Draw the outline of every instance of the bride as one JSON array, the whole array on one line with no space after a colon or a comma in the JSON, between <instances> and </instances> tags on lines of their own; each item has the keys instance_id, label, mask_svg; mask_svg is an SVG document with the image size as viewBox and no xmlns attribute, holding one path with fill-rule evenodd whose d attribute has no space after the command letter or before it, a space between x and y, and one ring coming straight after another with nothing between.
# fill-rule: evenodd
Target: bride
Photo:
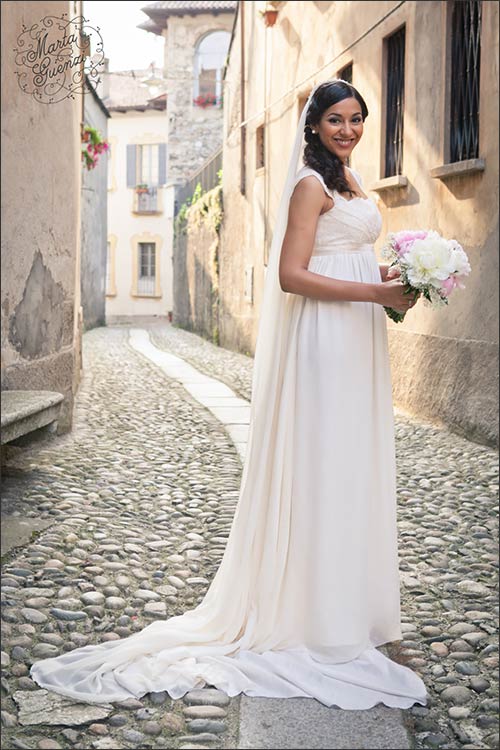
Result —
<instances>
[{"instance_id":1,"label":"bride","mask_svg":"<svg viewBox=\"0 0 500 750\"><path fill-rule=\"evenodd\" d=\"M381 216L374 202L364 192L360 176L346 162L361 138L368 111L363 98L352 85L335 78L315 87L301 115L276 221L265 284L253 373L250 430L238 503L223 559L206 595L197 607L165 621L157 621L126 639L87 646L32 664L31 675L40 686L83 702L111 702L164 690L174 699L208 683L232 695L275 697L313 697L328 706L363 710L379 703L404 709L427 700L425 684L414 671L387 658L376 647L401 638L397 535L394 430L385 305L405 312L411 304L402 282L377 263L373 245L381 231ZM304 166L297 172L302 154Z\"/></svg>"}]
</instances>

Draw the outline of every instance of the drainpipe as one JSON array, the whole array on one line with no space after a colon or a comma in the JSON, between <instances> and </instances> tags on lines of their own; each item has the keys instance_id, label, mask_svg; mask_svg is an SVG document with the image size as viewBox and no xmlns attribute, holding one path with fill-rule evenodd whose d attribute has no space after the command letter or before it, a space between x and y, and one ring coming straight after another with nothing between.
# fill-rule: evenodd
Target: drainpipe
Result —
<instances>
[{"instance_id":1,"label":"drainpipe","mask_svg":"<svg viewBox=\"0 0 500 750\"><path fill-rule=\"evenodd\" d=\"M241 100L241 121L245 122L246 117L245 94L245 19L244 8L245 4L244 0L240 0L239 6L240 18L240 43L241 47L240 52L240 63L241 67L240 76ZM246 195L246 125L241 126L240 140L240 191L242 195Z\"/></svg>"}]
</instances>

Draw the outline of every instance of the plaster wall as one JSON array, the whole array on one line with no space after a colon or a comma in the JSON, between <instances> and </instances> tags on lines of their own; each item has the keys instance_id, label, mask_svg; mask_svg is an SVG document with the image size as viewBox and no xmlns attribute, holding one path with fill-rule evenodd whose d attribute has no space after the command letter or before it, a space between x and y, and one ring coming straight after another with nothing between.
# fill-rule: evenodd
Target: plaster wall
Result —
<instances>
[{"instance_id":1,"label":"plaster wall","mask_svg":"<svg viewBox=\"0 0 500 750\"><path fill-rule=\"evenodd\" d=\"M223 172L224 210L220 255L220 339L223 347L254 352L265 271L275 217L303 99L315 84L334 76L348 63L353 63L353 81L370 109L361 141L353 153L350 165L361 173L365 189L378 204L384 225L375 247L378 256L386 233L404 228L431 228L462 243L473 266L466 290L454 294L447 309L434 311L419 303L400 325L388 321L395 404L435 423L443 423L475 440L497 445L498 389L498 38L498 3L483 2L481 47L479 155L486 164L485 171L442 179L433 177L430 170L447 162L447 124L449 93L449 3L343 2L280 3L276 25L266 29L255 3L242 3L244 16L244 90L246 127L241 127L241 81L242 13L238 16L225 83ZM404 139L403 171L409 186L376 193L374 184L383 178L384 110L384 39L402 25L406 25ZM256 169L256 128L265 125L266 167ZM253 301L246 293L249 272L254 276ZM242 166L245 186L241 192Z\"/></svg>"}]
</instances>

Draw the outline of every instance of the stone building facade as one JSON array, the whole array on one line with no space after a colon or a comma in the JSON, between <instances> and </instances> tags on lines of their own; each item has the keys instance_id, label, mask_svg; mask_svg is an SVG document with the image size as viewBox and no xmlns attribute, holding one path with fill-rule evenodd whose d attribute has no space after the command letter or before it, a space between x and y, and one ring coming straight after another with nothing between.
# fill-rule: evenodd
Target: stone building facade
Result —
<instances>
[{"instance_id":1,"label":"stone building facade","mask_svg":"<svg viewBox=\"0 0 500 750\"><path fill-rule=\"evenodd\" d=\"M61 392L64 397L58 425L60 433L71 428L74 396L80 380L82 320L80 288L81 125L83 120L83 101L81 95L51 103L39 101L28 92L22 90L16 75L20 68L13 50L19 46L18 38L24 29L37 28L45 17L61 16L65 12L70 19L82 14L81 2L44 1L35 3L5 2L1 4L2 28L2 246L1 251L2 273L2 359L1 364L2 390L45 390Z\"/></svg>"},{"instance_id":2,"label":"stone building facade","mask_svg":"<svg viewBox=\"0 0 500 750\"><path fill-rule=\"evenodd\" d=\"M367 102L369 112L362 139L353 154L351 166L362 174L365 189L378 204L384 224L375 248L378 254L386 233L406 228L432 228L462 242L473 268L465 290L455 292L447 309L434 311L419 303L400 325L388 321L395 405L481 442L498 444L498 89L498 3L474 2L274 2L268 14L264 3L239 3L224 83L223 218L219 263L220 345L240 351L254 352L265 272L275 216L301 108L314 85L333 76L349 77ZM469 139L468 127L452 123L459 95L474 97L478 89L478 147L473 155L456 155L456 138ZM387 174L387 131L393 125L389 111L389 82L401 91L401 125L397 169ZM477 73L469 91L463 92L464 64ZM397 66L390 62L394 49L399 55Z\"/></svg>"},{"instance_id":3,"label":"stone building facade","mask_svg":"<svg viewBox=\"0 0 500 750\"><path fill-rule=\"evenodd\" d=\"M222 75L237 3L228 1L194 2L184 0L180 2L153 2L142 9L150 18L138 27L165 37L164 71L168 106L168 180L175 184L184 183L222 146ZM216 99L214 103L203 101L203 93L211 94L213 89Z\"/></svg>"}]
</instances>

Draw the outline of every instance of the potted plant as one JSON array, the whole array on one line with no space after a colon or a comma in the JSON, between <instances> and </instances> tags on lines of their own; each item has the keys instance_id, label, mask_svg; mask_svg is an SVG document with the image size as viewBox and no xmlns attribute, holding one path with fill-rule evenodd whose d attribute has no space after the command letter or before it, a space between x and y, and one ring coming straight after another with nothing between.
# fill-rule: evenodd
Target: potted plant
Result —
<instances>
[{"instance_id":1,"label":"potted plant","mask_svg":"<svg viewBox=\"0 0 500 750\"><path fill-rule=\"evenodd\" d=\"M135 190L137 194L147 193L149 188L147 184L145 183L141 183L136 185Z\"/></svg>"},{"instance_id":2,"label":"potted plant","mask_svg":"<svg viewBox=\"0 0 500 750\"><path fill-rule=\"evenodd\" d=\"M197 106L204 108L211 106L215 106L218 102L218 97L211 95L200 95L194 99L193 98L193 103Z\"/></svg>"},{"instance_id":3,"label":"potted plant","mask_svg":"<svg viewBox=\"0 0 500 750\"><path fill-rule=\"evenodd\" d=\"M82 137L82 144L81 157L85 167L89 170L95 168L100 154L109 150L109 146L108 142L104 140L98 130L88 125L85 125L82 130L81 139Z\"/></svg>"},{"instance_id":4,"label":"potted plant","mask_svg":"<svg viewBox=\"0 0 500 750\"><path fill-rule=\"evenodd\" d=\"M278 11L277 7L278 3L274 2L267 2L264 10L259 11L265 23L266 27L271 27L275 25L277 19Z\"/></svg>"}]
</instances>

